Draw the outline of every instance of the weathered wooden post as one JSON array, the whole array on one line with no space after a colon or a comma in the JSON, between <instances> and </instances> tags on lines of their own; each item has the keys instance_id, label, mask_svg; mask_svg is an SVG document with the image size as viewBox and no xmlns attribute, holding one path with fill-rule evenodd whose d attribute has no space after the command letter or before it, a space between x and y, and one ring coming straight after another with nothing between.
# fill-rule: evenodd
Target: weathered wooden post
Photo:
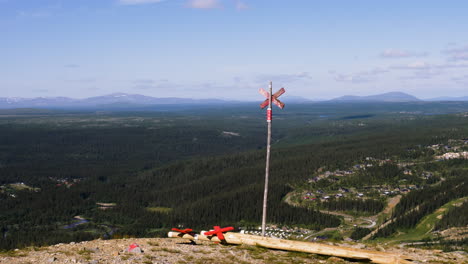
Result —
<instances>
[{"instance_id":1,"label":"weathered wooden post","mask_svg":"<svg viewBox=\"0 0 468 264\"><path fill-rule=\"evenodd\" d=\"M224 243L228 244L257 246L274 249L309 253L333 256L358 260L362 261L383 264L410 264L415 262L410 261L410 257L401 254L378 251L338 246L318 243L280 239L277 238L263 237L240 233L228 232L223 235L221 240L219 236L213 234L214 232L218 232L224 230L218 228L218 231L210 232L203 231L199 234L194 235L176 232L169 232L167 237L180 238L196 241L210 241L218 243Z\"/></svg>"},{"instance_id":2,"label":"weathered wooden post","mask_svg":"<svg viewBox=\"0 0 468 264\"><path fill-rule=\"evenodd\" d=\"M271 140L272 118L272 103L275 103L279 108L283 109L285 104L278 100L277 98L285 92L285 88L282 88L273 95L272 92L272 83L270 80L269 87L269 92L266 92L264 89L260 88L259 92L267 98L260 106L262 109L268 105L267 112L267 122L268 126L267 141L266 163L265 174L265 181L263 202L262 225L262 236L265 236L266 223L267 207L268 188L269 174L270 156Z\"/></svg>"}]
</instances>

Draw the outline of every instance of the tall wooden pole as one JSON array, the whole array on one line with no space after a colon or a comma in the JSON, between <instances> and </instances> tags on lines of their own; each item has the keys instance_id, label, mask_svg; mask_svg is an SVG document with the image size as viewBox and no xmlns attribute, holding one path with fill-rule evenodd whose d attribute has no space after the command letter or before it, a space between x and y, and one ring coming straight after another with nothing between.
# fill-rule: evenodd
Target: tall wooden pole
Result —
<instances>
[{"instance_id":1,"label":"tall wooden pole","mask_svg":"<svg viewBox=\"0 0 468 264\"><path fill-rule=\"evenodd\" d=\"M269 102L267 112L267 122L268 126L267 145L266 162L265 177L265 183L264 190L263 205L262 226L262 236L265 236L266 223L267 209L268 184L269 174L270 152L271 139L272 119L272 83L270 80L269 89Z\"/></svg>"}]
</instances>

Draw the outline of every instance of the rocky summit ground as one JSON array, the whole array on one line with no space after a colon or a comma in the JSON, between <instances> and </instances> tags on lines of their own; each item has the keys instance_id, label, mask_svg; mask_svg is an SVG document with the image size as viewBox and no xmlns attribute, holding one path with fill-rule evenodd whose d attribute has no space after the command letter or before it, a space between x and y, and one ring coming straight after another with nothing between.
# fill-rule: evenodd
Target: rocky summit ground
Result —
<instances>
[{"instance_id":1,"label":"rocky summit ground","mask_svg":"<svg viewBox=\"0 0 468 264\"><path fill-rule=\"evenodd\" d=\"M196 246L182 239L156 238L142 238L140 239L96 240L76 243L62 244L39 248L33 247L0 253L0 263L14 264L19 263L84 263L88 264L109 263L152 263L167 264L198 263L202 264L217 263L231 263L235 264L248 263L270 263L274 264L287 263L358 263L334 257L311 254L268 249L250 246L222 245L209 242L197 242ZM443 252L439 250L427 250L412 248L405 248L378 246L367 246L363 244L348 244L344 246L370 249L403 254L412 258L415 263L452 263L457 264L468 263L468 254L464 252ZM139 249L132 253L127 252L128 247L135 243L139 245Z\"/></svg>"}]
</instances>

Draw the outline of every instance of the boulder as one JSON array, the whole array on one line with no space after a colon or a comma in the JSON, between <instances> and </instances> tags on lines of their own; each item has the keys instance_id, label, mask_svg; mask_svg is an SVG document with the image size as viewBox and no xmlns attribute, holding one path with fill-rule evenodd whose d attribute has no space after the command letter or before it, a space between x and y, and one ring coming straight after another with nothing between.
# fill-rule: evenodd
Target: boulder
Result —
<instances>
[{"instance_id":1,"label":"boulder","mask_svg":"<svg viewBox=\"0 0 468 264\"><path fill-rule=\"evenodd\" d=\"M138 244L134 243L132 244L127 248L127 252L134 253L142 253L144 252Z\"/></svg>"}]
</instances>

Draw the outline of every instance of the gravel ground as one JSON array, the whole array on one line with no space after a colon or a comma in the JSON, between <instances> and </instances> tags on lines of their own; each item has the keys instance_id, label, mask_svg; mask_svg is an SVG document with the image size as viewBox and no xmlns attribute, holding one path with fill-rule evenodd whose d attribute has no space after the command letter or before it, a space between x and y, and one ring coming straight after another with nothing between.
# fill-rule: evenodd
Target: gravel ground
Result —
<instances>
[{"instance_id":1,"label":"gravel ground","mask_svg":"<svg viewBox=\"0 0 468 264\"><path fill-rule=\"evenodd\" d=\"M245 263L271 263L275 264L288 263L359 263L357 262L350 262L339 258L303 253L281 251L249 246L222 245L209 242L197 242L196 246L182 239L154 238L141 238L136 239L98 240L66 244L58 244L53 246L38 248L30 248L0 253L0 263L10 264L21 263L85 263L89 264L108 263L147 263L172 264L193 263L197 264L222 263L240 264ZM377 246L377 248L368 248L389 252L402 253L413 258L414 263L453 263L459 264L468 263L468 255L464 252L457 252L445 253L435 250L388 248ZM132 243L137 243L143 252L126 252ZM365 244L349 244L345 246L364 248Z\"/></svg>"}]
</instances>

